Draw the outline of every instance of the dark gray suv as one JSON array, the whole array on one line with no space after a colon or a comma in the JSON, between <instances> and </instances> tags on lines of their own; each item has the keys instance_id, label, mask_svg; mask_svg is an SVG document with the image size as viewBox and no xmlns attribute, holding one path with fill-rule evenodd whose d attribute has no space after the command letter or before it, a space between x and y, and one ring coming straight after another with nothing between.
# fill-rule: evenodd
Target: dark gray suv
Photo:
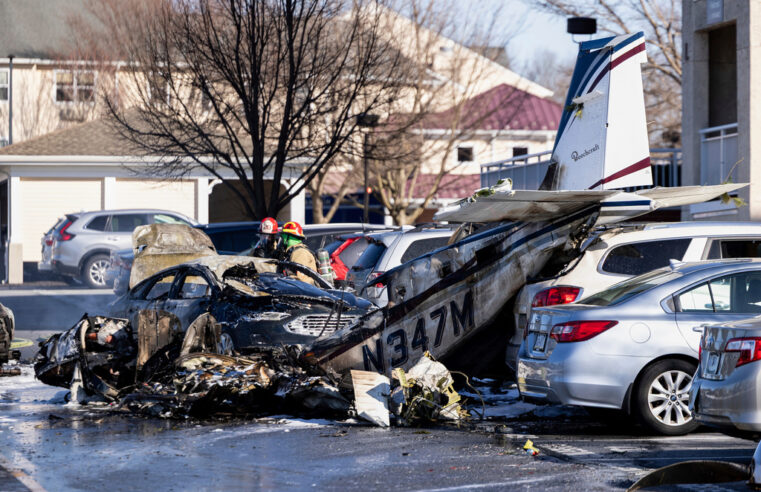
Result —
<instances>
[{"instance_id":1,"label":"dark gray suv","mask_svg":"<svg viewBox=\"0 0 761 492\"><path fill-rule=\"evenodd\" d=\"M72 278L80 279L85 285L95 288L107 287L105 272L109 265L109 257L112 250L130 248L133 229L138 226L153 223L180 223L192 226L197 225L193 220L177 212L158 210L128 209L130 210L111 210L68 214L58 222L54 228L43 238L42 251L42 261L37 265L40 271L51 271Z\"/></svg>"}]
</instances>

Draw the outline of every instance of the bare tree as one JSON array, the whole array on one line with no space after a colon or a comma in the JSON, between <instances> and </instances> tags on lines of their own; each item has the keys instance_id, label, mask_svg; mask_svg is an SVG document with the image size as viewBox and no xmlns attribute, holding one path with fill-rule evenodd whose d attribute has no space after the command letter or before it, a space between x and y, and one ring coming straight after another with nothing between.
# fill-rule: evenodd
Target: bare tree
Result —
<instances>
[{"instance_id":1,"label":"bare tree","mask_svg":"<svg viewBox=\"0 0 761 492\"><path fill-rule=\"evenodd\" d=\"M537 52L526 65L522 71L527 78L553 91L552 100L564 105L567 92L573 72L575 59L562 60L558 54L547 49L542 49Z\"/></svg>"},{"instance_id":2,"label":"bare tree","mask_svg":"<svg viewBox=\"0 0 761 492\"><path fill-rule=\"evenodd\" d=\"M504 37L497 40L493 24L483 23L483 18L496 20L499 16L492 3L487 9L472 17L479 20L469 24L458 18L458 10L450 0L411 0L400 13L393 13L388 16L389 27L383 30L396 38L396 45L409 61L400 83L404 88L398 103L389 108L389 116L381 127L372 132L370 151L372 159L371 171L373 192L398 225L413 223L435 199L448 175L464 165L455 158L457 144L473 137L484 121L498 109L509 107L507 120L519 112L526 94L520 88L529 82L515 75L514 80L505 81L505 68L482 55L485 49L471 50L466 46L505 46L508 31L501 31ZM509 89L485 100L476 100L475 96L502 84ZM433 132L437 133L435 138L425 138ZM404 37L396 34L402 30L406 31Z\"/></svg>"},{"instance_id":3,"label":"bare tree","mask_svg":"<svg viewBox=\"0 0 761 492\"><path fill-rule=\"evenodd\" d=\"M681 126L681 83L682 71L681 48L681 0L525 0L552 13L564 16L589 16L597 18L600 32L616 35L640 31L644 31L648 50L648 61L643 70L645 96L651 135L658 135L668 143L673 143L673 135L679 133Z\"/></svg>"},{"instance_id":4,"label":"bare tree","mask_svg":"<svg viewBox=\"0 0 761 492\"><path fill-rule=\"evenodd\" d=\"M391 98L398 85L390 75L401 69L403 58L398 51L391 49L380 34L383 0L93 0L92 12L104 26L107 42L100 36L99 57L108 61L103 70L113 67L115 57L126 62L117 66L118 90L102 94L116 131L147 155L166 157L154 170L159 176L180 177L199 168L222 180L237 197L251 218L276 215L319 174L322 168L354 143L357 124L356 114L373 112ZM266 186L267 180L282 186Z\"/></svg>"}]
</instances>

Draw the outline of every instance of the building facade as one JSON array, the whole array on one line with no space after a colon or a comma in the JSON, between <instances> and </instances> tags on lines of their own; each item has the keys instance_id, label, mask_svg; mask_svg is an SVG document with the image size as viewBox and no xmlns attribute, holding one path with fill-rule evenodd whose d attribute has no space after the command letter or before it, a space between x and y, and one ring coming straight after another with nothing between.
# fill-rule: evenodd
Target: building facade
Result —
<instances>
[{"instance_id":1,"label":"building facade","mask_svg":"<svg viewBox=\"0 0 761 492\"><path fill-rule=\"evenodd\" d=\"M705 219L723 217L735 220L761 220L761 166L755 162L761 154L761 134L761 91L757 85L761 75L761 2L744 0L683 0L683 73L682 78L683 96L682 133L683 150L682 183L686 185L714 185L728 180L751 183L748 187L739 191L738 196L747 202L747 206L736 207L733 203L711 202L690 207L682 213L684 219Z\"/></svg>"}]
</instances>

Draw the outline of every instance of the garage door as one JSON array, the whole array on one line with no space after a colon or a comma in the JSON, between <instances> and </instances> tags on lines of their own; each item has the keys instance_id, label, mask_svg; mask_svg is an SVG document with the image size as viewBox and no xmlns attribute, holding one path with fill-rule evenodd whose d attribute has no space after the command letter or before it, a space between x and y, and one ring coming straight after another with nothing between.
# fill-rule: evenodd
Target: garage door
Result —
<instances>
[{"instance_id":1,"label":"garage door","mask_svg":"<svg viewBox=\"0 0 761 492\"><path fill-rule=\"evenodd\" d=\"M125 179L117 179L114 194L112 201L114 209L142 208L167 210L178 212L192 218L196 218L195 187L195 181L172 181Z\"/></svg>"},{"instance_id":2,"label":"garage door","mask_svg":"<svg viewBox=\"0 0 761 492\"><path fill-rule=\"evenodd\" d=\"M101 179L47 179L21 178L21 212L23 247L23 262L39 261L41 254L41 239L44 233L56 223L57 219L68 213L97 210L101 210Z\"/></svg>"}]
</instances>

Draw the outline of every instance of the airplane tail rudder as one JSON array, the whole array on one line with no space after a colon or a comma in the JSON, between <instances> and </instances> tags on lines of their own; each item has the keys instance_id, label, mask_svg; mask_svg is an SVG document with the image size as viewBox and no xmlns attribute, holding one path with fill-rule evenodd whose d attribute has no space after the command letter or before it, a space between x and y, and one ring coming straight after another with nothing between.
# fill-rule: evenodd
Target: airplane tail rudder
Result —
<instances>
[{"instance_id":1,"label":"airplane tail rudder","mask_svg":"<svg viewBox=\"0 0 761 492\"><path fill-rule=\"evenodd\" d=\"M580 44L579 53L561 117L552 155L552 163L541 189L558 190L596 190L652 185L641 69L641 64L646 62L644 35L640 33L588 41Z\"/></svg>"}]
</instances>

